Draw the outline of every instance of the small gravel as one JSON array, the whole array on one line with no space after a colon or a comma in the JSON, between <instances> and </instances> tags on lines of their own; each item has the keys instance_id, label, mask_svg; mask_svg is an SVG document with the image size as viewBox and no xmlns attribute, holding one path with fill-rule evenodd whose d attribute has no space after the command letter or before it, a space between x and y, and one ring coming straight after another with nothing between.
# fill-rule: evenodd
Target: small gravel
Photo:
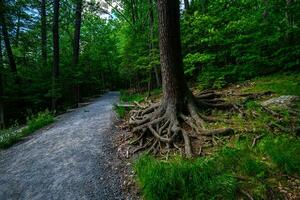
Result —
<instances>
[{"instance_id":1,"label":"small gravel","mask_svg":"<svg viewBox=\"0 0 300 200\"><path fill-rule=\"evenodd\" d=\"M113 105L119 101L119 92L109 92L89 105L78 109L72 112L64 114L53 124L37 132L23 141L6 150L0 152L0 200L12 199L15 200L19 199L34 200L46 199L73 200L88 200L99 199L103 200L118 199L124 199L121 189L122 180L116 157L116 152L113 146L113 139L115 132L111 131L115 118L114 112L112 111Z\"/></svg>"}]
</instances>

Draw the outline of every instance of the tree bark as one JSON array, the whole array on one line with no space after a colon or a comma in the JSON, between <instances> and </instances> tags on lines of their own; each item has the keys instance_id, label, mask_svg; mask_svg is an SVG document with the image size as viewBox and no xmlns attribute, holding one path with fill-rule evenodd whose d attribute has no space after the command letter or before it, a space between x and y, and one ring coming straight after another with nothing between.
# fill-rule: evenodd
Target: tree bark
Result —
<instances>
[{"instance_id":1,"label":"tree bark","mask_svg":"<svg viewBox=\"0 0 300 200\"><path fill-rule=\"evenodd\" d=\"M131 6L131 12L132 20L132 24L135 25L136 21L136 16L137 18L136 13L135 9L136 9L135 5L135 1L133 0L131 0L131 4L130 2Z\"/></svg>"},{"instance_id":2,"label":"tree bark","mask_svg":"<svg viewBox=\"0 0 300 200\"><path fill-rule=\"evenodd\" d=\"M286 12L285 12L287 28L290 29L293 27L294 23L294 16L292 12L291 11L291 7L293 6L294 2L294 0L286 0ZM286 39L289 44L292 44L293 42L293 32L287 31L286 34Z\"/></svg>"},{"instance_id":3,"label":"tree bark","mask_svg":"<svg viewBox=\"0 0 300 200\"><path fill-rule=\"evenodd\" d=\"M41 0L41 33L41 43L42 61L42 66L45 67L47 66L47 30L46 13L46 0Z\"/></svg>"},{"instance_id":4,"label":"tree bark","mask_svg":"<svg viewBox=\"0 0 300 200\"><path fill-rule=\"evenodd\" d=\"M77 0L76 4L75 23L74 35L73 48L73 56L72 60L73 68L77 69L79 60L80 42L80 35L81 23L82 5L82 0ZM73 88L74 92L74 102L76 107L78 107L79 99L79 85L77 84L75 84ZM75 69L74 71L76 71Z\"/></svg>"},{"instance_id":5,"label":"tree bark","mask_svg":"<svg viewBox=\"0 0 300 200\"><path fill-rule=\"evenodd\" d=\"M3 81L3 63L2 46L2 38L0 34L0 129L5 128L4 113L3 98L4 94Z\"/></svg>"},{"instance_id":6,"label":"tree bark","mask_svg":"<svg viewBox=\"0 0 300 200\"><path fill-rule=\"evenodd\" d=\"M17 48L19 44L20 27L20 12L18 12L17 15L16 30L15 45Z\"/></svg>"},{"instance_id":7,"label":"tree bark","mask_svg":"<svg viewBox=\"0 0 300 200\"><path fill-rule=\"evenodd\" d=\"M190 9L189 8L189 0L184 0L185 11L186 10Z\"/></svg>"},{"instance_id":8,"label":"tree bark","mask_svg":"<svg viewBox=\"0 0 300 200\"><path fill-rule=\"evenodd\" d=\"M4 41L7 54L8 58L9 65L12 72L16 74L17 72L17 70L15 60L12 51L9 36L6 24L5 13L5 8L4 1L2 0L0 0L0 20L2 27L2 32Z\"/></svg>"},{"instance_id":9,"label":"tree bark","mask_svg":"<svg viewBox=\"0 0 300 200\"><path fill-rule=\"evenodd\" d=\"M187 84L184 78L184 74L182 57L181 52L180 29L180 23L179 19L180 15L179 10L179 0L157 0L158 7L159 35L160 54L162 77L163 103L170 105L180 111L184 102L185 97L188 93L189 89L188 90Z\"/></svg>"},{"instance_id":10,"label":"tree bark","mask_svg":"<svg viewBox=\"0 0 300 200\"><path fill-rule=\"evenodd\" d=\"M56 81L59 76L59 4L60 4L59 0L54 0L54 5L53 24L53 65L52 84L52 110L54 111L56 108L56 100L57 102L55 91L56 85Z\"/></svg>"}]
</instances>

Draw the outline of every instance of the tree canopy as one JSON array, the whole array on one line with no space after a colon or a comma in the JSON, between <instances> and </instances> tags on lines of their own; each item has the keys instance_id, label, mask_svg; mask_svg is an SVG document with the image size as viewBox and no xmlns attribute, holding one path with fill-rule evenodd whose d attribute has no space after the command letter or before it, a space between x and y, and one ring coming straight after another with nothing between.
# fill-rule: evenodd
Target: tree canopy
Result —
<instances>
[{"instance_id":1,"label":"tree canopy","mask_svg":"<svg viewBox=\"0 0 300 200\"><path fill-rule=\"evenodd\" d=\"M79 91L79 99L97 94L102 90L111 89L132 88L139 91L160 87L161 80L158 32L157 2L152 0L82 1L82 9L80 33L80 38L74 39L78 0L57 0L60 6L58 14L59 52L53 50L53 29L54 1L10 0L1 0L1 67L3 94L0 101L5 105L5 119L8 123L25 118L28 113L51 107L51 99L57 99L57 111L75 106L74 97L74 85ZM181 38L183 63L185 76L190 84L199 84L204 88L219 88L231 83L251 78L256 76L284 70L297 70L299 66L300 49L299 30L299 1L270 0L266 1L256 0L233 1L229 0L193 0L181 2L180 9ZM53 53L59 53L59 74L54 86L52 81ZM78 53L78 62L74 56L75 40L79 40Z\"/></svg>"}]
</instances>

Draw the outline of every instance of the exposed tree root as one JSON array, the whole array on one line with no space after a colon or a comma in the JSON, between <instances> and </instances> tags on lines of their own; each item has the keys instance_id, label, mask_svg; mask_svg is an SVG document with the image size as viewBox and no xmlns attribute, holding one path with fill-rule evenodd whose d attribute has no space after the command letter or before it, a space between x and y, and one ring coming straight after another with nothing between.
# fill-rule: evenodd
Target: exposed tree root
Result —
<instances>
[{"instance_id":1,"label":"exposed tree root","mask_svg":"<svg viewBox=\"0 0 300 200\"><path fill-rule=\"evenodd\" d=\"M229 128L224 128L212 130L207 130L205 127L207 122L217 121L216 119L199 114L198 108L217 108L226 109L234 107L230 104L226 104L222 99L218 99L221 95L208 90L207 92L201 94L195 99L192 95L186 98L183 108L179 110L165 102L161 103L152 104L146 107L139 105L140 110L135 110L131 112L131 117L128 124L132 127L132 131L137 134L137 138L132 143L136 143L140 140L140 146L135 149L132 153L135 153L139 151L148 149L147 151L155 154L158 152L168 152L173 147L177 149L181 152L184 148L184 152L187 157L193 157L193 151L191 139L203 137L213 137L216 135L224 135L233 133L234 131Z\"/></svg>"}]
</instances>

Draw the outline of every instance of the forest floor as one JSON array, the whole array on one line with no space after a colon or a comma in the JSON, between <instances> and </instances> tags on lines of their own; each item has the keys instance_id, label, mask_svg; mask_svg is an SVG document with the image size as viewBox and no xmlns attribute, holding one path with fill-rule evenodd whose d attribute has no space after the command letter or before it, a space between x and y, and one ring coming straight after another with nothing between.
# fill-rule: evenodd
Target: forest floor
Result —
<instances>
[{"instance_id":1,"label":"forest floor","mask_svg":"<svg viewBox=\"0 0 300 200\"><path fill-rule=\"evenodd\" d=\"M29 200L41 199L125 199L122 193L120 185L122 184L122 169L126 168L118 158L117 160L116 151L113 144L113 137L118 133L114 131L113 125L116 119L112 109L114 104L118 102L119 98L119 92L109 92L93 102L89 105L61 115L56 122L40 130L8 149L0 151L0 199L31 199Z\"/></svg>"},{"instance_id":2,"label":"forest floor","mask_svg":"<svg viewBox=\"0 0 300 200\"><path fill-rule=\"evenodd\" d=\"M147 105L147 101L158 102L162 96L159 90L153 91L151 97L146 99L148 93L136 93L129 91L121 92L121 101L126 106L114 108L123 121L118 127L123 131L123 137L119 138L118 155L132 162L134 173L128 175L127 185L128 189L148 199L173 199L177 197L183 199L221 199L258 199L300 199L300 160L299 156L300 148L299 134L300 120L300 84L300 74L277 74L230 85L224 88L215 90L215 92L221 95L226 102L238 105L238 109L228 110L206 110L201 113L219 120L206 124L209 129L230 127L234 129L234 134L230 135L196 139L191 142L195 153L193 159L185 159L177 155L184 154L184 147L178 142L179 151L174 148L169 153L157 152L156 156L146 156L148 148L142 148L143 144L133 144L138 136L132 132L129 124L130 110ZM194 94L201 92L201 88L196 86L192 89Z\"/></svg>"}]
</instances>

